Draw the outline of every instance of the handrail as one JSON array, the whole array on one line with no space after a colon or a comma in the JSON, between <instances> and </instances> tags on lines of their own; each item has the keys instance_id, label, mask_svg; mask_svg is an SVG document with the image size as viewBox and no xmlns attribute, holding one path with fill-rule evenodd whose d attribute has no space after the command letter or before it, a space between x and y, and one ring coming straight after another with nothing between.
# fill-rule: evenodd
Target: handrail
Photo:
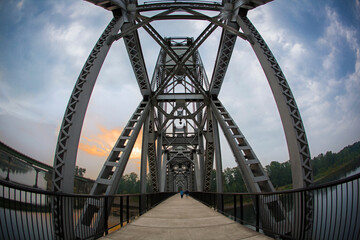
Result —
<instances>
[{"instance_id":1,"label":"handrail","mask_svg":"<svg viewBox=\"0 0 360 240\"><path fill-rule=\"evenodd\" d=\"M342 184L360 178L360 173L358 173L351 176L332 181L325 183L320 184L311 186L307 188L300 188L296 189L284 190L273 192L266 192L250 193L246 192L242 193L231 193L223 192L220 194L229 195L271 195L275 193L279 194L290 193L294 193L307 191L318 190L324 188Z\"/></svg>"},{"instance_id":2,"label":"handrail","mask_svg":"<svg viewBox=\"0 0 360 240\"><path fill-rule=\"evenodd\" d=\"M303 189L288 190L269 193L216 193L190 192L190 195L209 206L240 223L244 224L273 237L288 239L328 239L330 235L334 239L356 239L360 237L360 225L356 224L360 221L360 208L359 204L360 196L360 174L356 174L339 180ZM98 237L122 226L124 222L129 222L135 217L141 215L174 193L123 194L107 196L100 195L94 196L82 194L63 194L29 187L0 179L0 238L15 238L19 235L33 235L35 239L41 235L47 235L49 240L54 236L52 204L54 197L61 197L65 208L73 207L74 219L79 219L82 210L87 201L96 201L98 209L110 209L110 213L106 212L103 227L99 229L95 229L92 235L85 235ZM310 193L313 197L313 207L314 217L312 221L313 229L307 237L296 229L303 222L306 215L302 211L306 198ZM272 205L274 201L280 202L281 209ZM272 211L272 215L266 215L266 205L268 210ZM75 231L77 225L69 226ZM108 208L107 204L111 202L113 204ZM81 232L77 235L81 240ZM90 218L87 224L92 224ZM108 201L111 197L115 201Z\"/></svg>"},{"instance_id":3,"label":"handrail","mask_svg":"<svg viewBox=\"0 0 360 240\"><path fill-rule=\"evenodd\" d=\"M131 196L150 195L154 193L145 193L125 194L105 195L99 195L79 194L75 194L77 193L71 194L67 193L55 192L50 191L36 188L33 188L29 186L17 183L11 182L5 180L0 178L0 185L2 185L8 187L15 188L15 189L34 193L45 194L56 196L76 197L90 197L94 198L105 197L112 197L127 196Z\"/></svg>"},{"instance_id":4,"label":"handrail","mask_svg":"<svg viewBox=\"0 0 360 240\"><path fill-rule=\"evenodd\" d=\"M50 191L30 187L0 179L0 239L26 239L28 235L32 239L55 239L55 235L63 239L71 239L75 236L79 239L96 238L100 237L123 226L126 223L139 216L174 194L173 192L161 193L133 194L101 195L95 195L55 193ZM64 226L66 230L61 236L55 233L55 229L53 221L55 212L53 206L55 197L58 199L62 210L71 214L65 215L67 226ZM91 203L93 207L98 208L104 215L100 220L104 223L99 226L95 225L92 215L87 217L84 210L87 203ZM88 223L79 227L78 221L80 220ZM85 217L81 217L84 213Z\"/></svg>"},{"instance_id":5,"label":"handrail","mask_svg":"<svg viewBox=\"0 0 360 240\"><path fill-rule=\"evenodd\" d=\"M258 231L262 230L265 234L276 238L291 239L360 239L360 207L359 203L360 199L360 173L355 175L338 180L312 187L299 189L262 193L214 193L194 192L190 193L193 197L219 212L242 224L245 224ZM306 201L309 196L313 198L311 210L313 218L309 219L305 205ZM312 228L305 232L301 230L301 225L309 221Z\"/></svg>"}]
</instances>

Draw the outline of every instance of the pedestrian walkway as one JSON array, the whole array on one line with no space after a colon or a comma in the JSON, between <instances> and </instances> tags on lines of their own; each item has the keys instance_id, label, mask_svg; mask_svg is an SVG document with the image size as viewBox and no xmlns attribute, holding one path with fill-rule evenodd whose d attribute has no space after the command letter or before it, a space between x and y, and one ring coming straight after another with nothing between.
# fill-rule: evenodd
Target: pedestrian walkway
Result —
<instances>
[{"instance_id":1,"label":"pedestrian walkway","mask_svg":"<svg viewBox=\"0 0 360 240\"><path fill-rule=\"evenodd\" d=\"M237 223L190 197L185 196L181 200L179 193L162 203L124 227L102 238L102 240L115 239L125 239L138 240L142 239L151 240L180 240L223 239L230 240L234 239L259 240L270 238Z\"/></svg>"}]
</instances>

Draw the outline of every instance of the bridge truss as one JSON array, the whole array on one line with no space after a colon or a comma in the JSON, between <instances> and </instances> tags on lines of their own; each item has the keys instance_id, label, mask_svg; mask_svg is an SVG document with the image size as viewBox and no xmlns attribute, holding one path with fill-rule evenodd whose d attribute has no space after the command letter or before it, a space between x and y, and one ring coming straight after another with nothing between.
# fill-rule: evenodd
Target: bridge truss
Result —
<instances>
[{"instance_id":1,"label":"bridge truss","mask_svg":"<svg viewBox=\"0 0 360 240\"><path fill-rule=\"evenodd\" d=\"M91 191L92 195L110 195L115 194L132 150L141 129L143 133L141 164L141 192L146 193L146 182L147 164L149 168L152 191L177 191L182 188L192 191L210 191L211 172L216 164L217 191L222 192L222 165L219 135L219 126L224 134L237 163L249 192L273 192L274 188L255 153L226 108L218 98L237 38L248 41L262 66L277 105L285 133L291 163L294 188L308 187L312 182L312 173L309 148L300 114L289 86L275 58L259 33L246 16L249 11L272 0L224 0L220 2L194 1L160 1L138 4L136 0L86 0L113 13L113 18L99 39L89 56L78 78L66 109L58 139L54 163L53 188L54 192L72 193L76 157L82 125L89 100L101 67L111 46L119 39L123 39L143 99L135 110L108 157ZM154 21L175 19L208 21L208 23L199 36L181 37L164 37L151 25ZM208 79L198 49L217 28L221 28L222 32L212 77ZM142 28L160 45L160 51L152 78L148 76L138 33L138 28ZM101 211L92 206L89 200L78 224L77 231L73 234L81 237L82 228L95 228L102 223ZM67 222L65 207L55 198L55 232L60 237L65 230ZM295 214L305 215L302 232L311 232L312 214L312 196L307 196L306 205L300 207ZM277 199L260 203L267 217L281 223L281 218L272 217L274 209L282 209L281 202ZM84 218L91 218L96 224L91 226L85 223ZM207 12L212 12L216 16L209 16ZM262 224L267 225L264 219Z\"/></svg>"}]
</instances>

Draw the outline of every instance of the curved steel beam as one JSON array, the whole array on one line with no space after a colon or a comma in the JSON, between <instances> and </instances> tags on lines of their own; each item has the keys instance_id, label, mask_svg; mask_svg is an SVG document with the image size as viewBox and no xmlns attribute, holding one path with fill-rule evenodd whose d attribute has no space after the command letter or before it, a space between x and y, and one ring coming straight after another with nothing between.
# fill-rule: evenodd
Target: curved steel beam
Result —
<instances>
[{"instance_id":1,"label":"curved steel beam","mask_svg":"<svg viewBox=\"0 0 360 240\"><path fill-rule=\"evenodd\" d=\"M262 37L250 21L246 16L237 16L237 22L243 31L251 36L254 41L252 47L263 69L275 99L282 123L286 138L291 165L293 188L305 188L311 185L313 181L313 174L312 170L310 152L302 120L296 103L286 79L280 67L272 53ZM293 223L293 226L300 225L302 229L292 232L293 236L299 238L304 238L311 237L313 217L313 197L311 193L308 193L303 201L296 199L298 207L294 212L295 215L304 216L294 219L304 219L297 223Z\"/></svg>"},{"instance_id":2,"label":"curved steel beam","mask_svg":"<svg viewBox=\"0 0 360 240\"><path fill-rule=\"evenodd\" d=\"M53 190L55 192L73 193L73 180L77 151L83 122L92 91L101 68L107 54L110 48L106 43L107 38L111 35L116 34L119 30L123 23L123 19L120 17L114 17L109 24L94 47L87 60L78 78L72 93L67 107L65 112L58 139L54 161Z\"/></svg>"},{"instance_id":3,"label":"curved steel beam","mask_svg":"<svg viewBox=\"0 0 360 240\"><path fill-rule=\"evenodd\" d=\"M264 71L274 96L281 118L287 142L293 176L293 188L302 188L309 187L312 183L312 168L310 162L310 152L304 128L300 114L293 95L282 71L271 51L259 33L246 16L241 17L239 16L236 20L245 33L252 36L255 41L255 43L251 45Z\"/></svg>"},{"instance_id":4,"label":"curved steel beam","mask_svg":"<svg viewBox=\"0 0 360 240\"><path fill-rule=\"evenodd\" d=\"M106 43L108 37L118 32L123 23L122 17L114 17L108 25L94 47L89 56L77 80L66 109L58 138L54 161L53 182L53 192L73 193L75 165L79 141L82 127L86 111L90 98L91 94L101 67L110 48ZM53 204L54 228L55 234L58 239L66 238L66 236L70 239L74 237L74 232L64 230L66 229L72 229L65 226L72 226L72 207L63 205L61 199L55 197Z\"/></svg>"}]
</instances>

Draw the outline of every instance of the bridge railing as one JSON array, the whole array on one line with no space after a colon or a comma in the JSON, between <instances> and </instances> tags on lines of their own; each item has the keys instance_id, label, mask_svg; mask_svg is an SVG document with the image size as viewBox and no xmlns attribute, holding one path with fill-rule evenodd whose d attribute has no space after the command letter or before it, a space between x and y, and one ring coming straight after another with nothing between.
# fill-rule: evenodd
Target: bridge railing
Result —
<instances>
[{"instance_id":1,"label":"bridge railing","mask_svg":"<svg viewBox=\"0 0 360 240\"><path fill-rule=\"evenodd\" d=\"M190 193L194 198L213 208L219 212L231 218L235 221L273 237L285 239L360 239L360 173L356 175L333 182L312 187L305 189L301 189L282 191L271 193L260 193L256 194L246 193L216 193L194 192ZM306 198L310 193L313 198L313 214L308 215L307 213L300 214L295 210L304 206ZM271 202L274 200L281 202L282 208L272 208L272 219L268 216L261 216L265 213L262 207L262 203ZM305 218L313 215L310 219L312 226L306 234L302 225L306 222ZM265 220L266 224L261 223Z\"/></svg>"},{"instance_id":2,"label":"bridge railing","mask_svg":"<svg viewBox=\"0 0 360 240\"><path fill-rule=\"evenodd\" d=\"M66 239L75 233L77 222L83 212L84 204L91 199L97 203L99 208L103 209L107 209L107 203L112 202L110 213L104 213L106 219L103 226L96 229L96 232L91 233L93 236L98 237L118 229L144 213L175 193L132 194L125 194L109 196L99 196L60 194L56 194L52 192L20 185L16 184L0 179L0 239L55 239L55 232L59 229L54 229L53 214L54 214L52 206L54 197L61 198L61 202L67 206L71 206L73 222L72 226L65 226L64 230L60 234L61 238ZM93 219L89 219L89 225L95 224ZM91 236L88 234L82 234L85 236Z\"/></svg>"}]
</instances>

